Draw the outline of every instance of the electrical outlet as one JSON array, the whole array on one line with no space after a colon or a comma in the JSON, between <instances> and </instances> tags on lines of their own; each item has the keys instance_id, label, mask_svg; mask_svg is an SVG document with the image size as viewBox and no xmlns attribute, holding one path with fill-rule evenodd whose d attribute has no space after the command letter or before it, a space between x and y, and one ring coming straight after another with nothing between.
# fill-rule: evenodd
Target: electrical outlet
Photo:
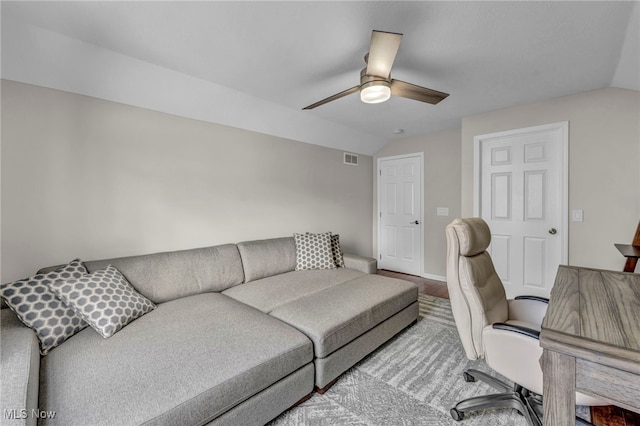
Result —
<instances>
[{"instance_id":1,"label":"electrical outlet","mask_svg":"<svg viewBox=\"0 0 640 426\"><path fill-rule=\"evenodd\" d=\"M449 216L449 209L446 207L438 207L437 210L437 216Z\"/></svg>"}]
</instances>

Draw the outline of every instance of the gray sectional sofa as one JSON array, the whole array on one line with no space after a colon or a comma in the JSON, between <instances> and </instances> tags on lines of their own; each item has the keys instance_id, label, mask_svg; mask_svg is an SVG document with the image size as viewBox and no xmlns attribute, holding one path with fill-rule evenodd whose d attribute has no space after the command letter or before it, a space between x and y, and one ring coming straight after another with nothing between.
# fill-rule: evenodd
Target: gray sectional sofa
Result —
<instances>
[{"instance_id":1,"label":"gray sectional sofa","mask_svg":"<svg viewBox=\"0 0 640 426\"><path fill-rule=\"evenodd\" d=\"M45 356L40 356L35 332L21 323L11 310L1 309L1 404L3 425L35 424L38 417L54 416L39 423L49 425L201 425L205 424L254 425L264 424L316 391L325 389L349 368L418 318L417 287L409 282L375 275L376 260L344 254L345 268L295 271L296 249L293 237L288 237L141 256L84 262L89 273L113 264L139 292L157 304L157 308L134 321L106 340L88 326Z\"/></svg>"}]
</instances>

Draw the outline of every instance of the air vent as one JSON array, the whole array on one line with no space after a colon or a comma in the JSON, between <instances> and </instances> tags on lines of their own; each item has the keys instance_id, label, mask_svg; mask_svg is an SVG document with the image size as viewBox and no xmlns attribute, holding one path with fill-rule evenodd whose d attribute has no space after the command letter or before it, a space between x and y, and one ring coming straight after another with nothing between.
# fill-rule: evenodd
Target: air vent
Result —
<instances>
[{"instance_id":1,"label":"air vent","mask_svg":"<svg viewBox=\"0 0 640 426\"><path fill-rule=\"evenodd\" d=\"M344 164L352 165L357 166L358 164L358 155L344 152Z\"/></svg>"}]
</instances>

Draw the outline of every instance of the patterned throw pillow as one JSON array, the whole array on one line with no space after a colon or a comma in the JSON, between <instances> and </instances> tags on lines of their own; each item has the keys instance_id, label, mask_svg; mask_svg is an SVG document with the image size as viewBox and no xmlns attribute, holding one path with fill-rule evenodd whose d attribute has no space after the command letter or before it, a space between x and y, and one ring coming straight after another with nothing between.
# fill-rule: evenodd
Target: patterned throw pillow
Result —
<instances>
[{"instance_id":1,"label":"patterned throw pillow","mask_svg":"<svg viewBox=\"0 0 640 426\"><path fill-rule=\"evenodd\" d=\"M333 234L331 237L331 246L333 259L336 267L345 267L343 256L340 246L339 238L339 234Z\"/></svg>"},{"instance_id":2,"label":"patterned throw pillow","mask_svg":"<svg viewBox=\"0 0 640 426\"><path fill-rule=\"evenodd\" d=\"M0 286L0 293L5 302L24 324L34 330L39 340L40 353L44 355L76 333L85 328L88 324L49 289L48 284L62 280L79 278L87 274L87 270L79 259L75 259L65 266L45 274L37 274L33 276Z\"/></svg>"},{"instance_id":3,"label":"patterned throw pillow","mask_svg":"<svg viewBox=\"0 0 640 426\"><path fill-rule=\"evenodd\" d=\"M331 246L331 233L312 234L307 233L305 234L294 234L294 238L296 247L296 271L300 270L319 269L335 269L336 267L333 257Z\"/></svg>"},{"instance_id":4,"label":"patterned throw pillow","mask_svg":"<svg viewBox=\"0 0 640 426\"><path fill-rule=\"evenodd\" d=\"M105 338L110 337L132 321L154 309L156 305L136 291L121 273L113 265L108 265L105 269L99 270L78 279L73 280L53 282L49 284L50 289L62 300L75 310L90 326Z\"/></svg>"}]
</instances>

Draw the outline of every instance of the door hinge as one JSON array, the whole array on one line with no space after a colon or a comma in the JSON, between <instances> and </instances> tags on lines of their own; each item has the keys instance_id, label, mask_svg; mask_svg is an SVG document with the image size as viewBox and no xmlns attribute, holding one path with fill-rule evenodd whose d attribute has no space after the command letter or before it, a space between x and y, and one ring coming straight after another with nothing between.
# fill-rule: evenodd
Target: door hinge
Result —
<instances>
[{"instance_id":1,"label":"door hinge","mask_svg":"<svg viewBox=\"0 0 640 426\"><path fill-rule=\"evenodd\" d=\"M381 169L379 169L379 176L381 176Z\"/></svg>"},{"instance_id":2,"label":"door hinge","mask_svg":"<svg viewBox=\"0 0 640 426\"><path fill-rule=\"evenodd\" d=\"M379 257L380 261L382 259L382 255L380 253Z\"/></svg>"},{"instance_id":3,"label":"door hinge","mask_svg":"<svg viewBox=\"0 0 640 426\"><path fill-rule=\"evenodd\" d=\"M379 216L381 219L382 215L382 212L379 212Z\"/></svg>"}]
</instances>

